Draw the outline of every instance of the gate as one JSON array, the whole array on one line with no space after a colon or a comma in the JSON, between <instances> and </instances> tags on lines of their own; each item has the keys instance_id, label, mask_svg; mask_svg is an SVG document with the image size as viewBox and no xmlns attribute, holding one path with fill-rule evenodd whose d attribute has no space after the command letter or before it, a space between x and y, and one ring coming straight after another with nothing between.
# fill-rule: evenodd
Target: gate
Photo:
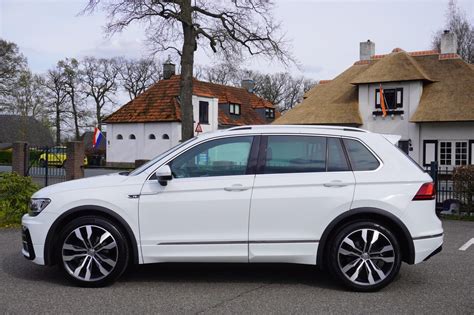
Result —
<instances>
[{"instance_id":1,"label":"gate","mask_svg":"<svg viewBox=\"0 0 474 315\"><path fill-rule=\"evenodd\" d=\"M39 147L29 146L29 160L27 172L27 175L31 177L33 181L42 186L46 186L65 181L66 179L65 163L67 158L66 153L66 147L57 146L53 147Z\"/></svg>"}]
</instances>

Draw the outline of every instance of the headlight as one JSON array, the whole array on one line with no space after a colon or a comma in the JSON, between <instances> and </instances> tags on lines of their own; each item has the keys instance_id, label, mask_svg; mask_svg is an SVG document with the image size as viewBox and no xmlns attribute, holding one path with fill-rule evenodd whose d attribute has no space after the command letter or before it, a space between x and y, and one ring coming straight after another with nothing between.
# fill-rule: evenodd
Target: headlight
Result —
<instances>
[{"instance_id":1,"label":"headlight","mask_svg":"<svg viewBox=\"0 0 474 315\"><path fill-rule=\"evenodd\" d=\"M51 201L50 199L44 198L34 198L36 199L31 199L30 204L29 216L37 216L42 210L46 208L46 207Z\"/></svg>"}]
</instances>

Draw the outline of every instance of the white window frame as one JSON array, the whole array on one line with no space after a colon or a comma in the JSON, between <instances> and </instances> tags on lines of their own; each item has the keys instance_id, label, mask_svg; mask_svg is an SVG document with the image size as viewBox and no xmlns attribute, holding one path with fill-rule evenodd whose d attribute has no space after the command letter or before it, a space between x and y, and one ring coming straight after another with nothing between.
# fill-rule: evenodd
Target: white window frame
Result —
<instances>
[{"instance_id":1,"label":"white window frame","mask_svg":"<svg viewBox=\"0 0 474 315\"><path fill-rule=\"evenodd\" d=\"M438 154L439 158L438 160L440 166L455 167L469 164L468 158L469 156L469 140L439 140L439 150ZM445 151L449 146L450 152ZM456 156L459 154L461 156Z\"/></svg>"},{"instance_id":2,"label":"white window frame","mask_svg":"<svg viewBox=\"0 0 474 315\"><path fill-rule=\"evenodd\" d=\"M240 115L241 113L241 105L239 104L229 104L229 113L233 115Z\"/></svg>"}]
</instances>

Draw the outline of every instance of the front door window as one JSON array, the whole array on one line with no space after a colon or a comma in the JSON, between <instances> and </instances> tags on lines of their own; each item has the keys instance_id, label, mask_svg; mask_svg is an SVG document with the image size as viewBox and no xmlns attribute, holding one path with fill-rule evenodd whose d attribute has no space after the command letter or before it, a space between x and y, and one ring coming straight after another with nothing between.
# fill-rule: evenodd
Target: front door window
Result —
<instances>
[{"instance_id":1,"label":"front door window","mask_svg":"<svg viewBox=\"0 0 474 315\"><path fill-rule=\"evenodd\" d=\"M209 141L199 145L187 151L176 158L171 162L170 166L174 177L179 178L204 177L217 176L245 175L253 139L252 135L247 137L240 137L226 138Z\"/></svg>"}]
</instances>

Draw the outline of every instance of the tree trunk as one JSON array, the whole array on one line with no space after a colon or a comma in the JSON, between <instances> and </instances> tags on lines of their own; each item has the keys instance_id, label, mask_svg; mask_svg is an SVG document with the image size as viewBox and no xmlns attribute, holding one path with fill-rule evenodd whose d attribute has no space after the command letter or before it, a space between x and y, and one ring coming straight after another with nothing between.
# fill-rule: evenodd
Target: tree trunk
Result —
<instances>
[{"instance_id":1,"label":"tree trunk","mask_svg":"<svg viewBox=\"0 0 474 315\"><path fill-rule=\"evenodd\" d=\"M58 147L61 143L61 130L60 111L60 107L59 100L57 100L56 107L56 116L55 120L56 130L56 144Z\"/></svg>"},{"instance_id":2,"label":"tree trunk","mask_svg":"<svg viewBox=\"0 0 474 315\"><path fill-rule=\"evenodd\" d=\"M191 0L184 0L181 5L181 11L185 22L182 23L184 38L181 60L180 91L181 119L182 141L188 140L194 136L194 131L193 108L192 102L193 88L193 75L194 53L196 46L196 40L192 24L191 5Z\"/></svg>"},{"instance_id":3,"label":"tree trunk","mask_svg":"<svg viewBox=\"0 0 474 315\"><path fill-rule=\"evenodd\" d=\"M78 122L78 117L75 100L75 91L74 87L71 91L71 102L73 114L74 123L75 131L75 139L76 141L79 140L80 136Z\"/></svg>"},{"instance_id":4,"label":"tree trunk","mask_svg":"<svg viewBox=\"0 0 474 315\"><path fill-rule=\"evenodd\" d=\"M103 130L101 128L102 123L101 120L101 108L100 101L98 100L96 100L96 112L97 126L99 130Z\"/></svg>"}]
</instances>

